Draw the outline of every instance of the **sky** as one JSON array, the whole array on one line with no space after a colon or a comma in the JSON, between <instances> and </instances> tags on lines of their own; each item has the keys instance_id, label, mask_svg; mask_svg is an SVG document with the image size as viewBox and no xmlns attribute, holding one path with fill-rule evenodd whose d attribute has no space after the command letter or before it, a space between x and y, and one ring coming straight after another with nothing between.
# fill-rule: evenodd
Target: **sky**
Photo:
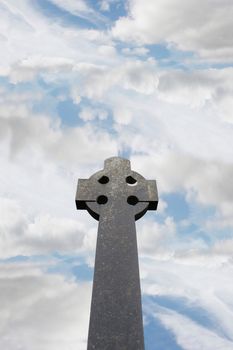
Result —
<instances>
[{"instance_id":1,"label":"sky","mask_svg":"<svg viewBox=\"0 0 233 350\"><path fill-rule=\"evenodd\" d=\"M78 178L86 178L102 168L105 158L119 156L130 159L132 168L148 179L156 179L159 193L159 204L157 212L148 212L137 224L137 229L145 341L145 350L233 350L233 344L233 187L232 183L233 173L233 0L11 0L0 0L0 9L0 260L0 348L8 350L86 350L96 240L98 223L86 211L76 211L74 200Z\"/></svg>"}]
</instances>

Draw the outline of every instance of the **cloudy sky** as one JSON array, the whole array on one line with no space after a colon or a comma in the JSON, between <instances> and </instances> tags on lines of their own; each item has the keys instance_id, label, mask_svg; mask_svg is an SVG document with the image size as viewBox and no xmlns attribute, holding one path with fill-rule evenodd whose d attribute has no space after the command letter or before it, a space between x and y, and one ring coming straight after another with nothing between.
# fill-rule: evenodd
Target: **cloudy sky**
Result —
<instances>
[{"instance_id":1,"label":"cloudy sky","mask_svg":"<svg viewBox=\"0 0 233 350\"><path fill-rule=\"evenodd\" d=\"M10 350L86 350L97 224L87 213L75 209L74 198L78 178L87 178L102 167L104 159L117 155L131 159L132 169L148 178L157 180L160 200L158 211L148 213L137 224L146 350L233 350L233 234L233 112L233 0L0 0L0 8L0 252L0 348Z\"/></svg>"}]
</instances>

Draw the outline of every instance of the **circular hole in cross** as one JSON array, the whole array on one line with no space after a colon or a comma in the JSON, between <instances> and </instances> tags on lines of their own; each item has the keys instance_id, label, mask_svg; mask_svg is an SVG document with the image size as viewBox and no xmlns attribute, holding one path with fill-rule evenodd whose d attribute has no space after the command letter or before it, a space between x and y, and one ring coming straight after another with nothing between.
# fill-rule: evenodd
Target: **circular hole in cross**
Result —
<instances>
[{"instance_id":1,"label":"circular hole in cross","mask_svg":"<svg viewBox=\"0 0 233 350\"><path fill-rule=\"evenodd\" d=\"M107 184L109 182L109 178L107 176L103 176L97 181L102 184Z\"/></svg>"},{"instance_id":2,"label":"circular hole in cross","mask_svg":"<svg viewBox=\"0 0 233 350\"><path fill-rule=\"evenodd\" d=\"M97 199L97 203L101 205L106 204L108 202L108 198L106 196L102 195L100 195Z\"/></svg>"},{"instance_id":3,"label":"circular hole in cross","mask_svg":"<svg viewBox=\"0 0 233 350\"><path fill-rule=\"evenodd\" d=\"M135 179L131 176L127 176L126 179L127 184L132 185L136 185L137 184L137 180Z\"/></svg>"},{"instance_id":4,"label":"circular hole in cross","mask_svg":"<svg viewBox=\"0 0 233 350\"><path fill-rule=\"evenodd\" d=\"M99 183L103 184L107 184L109 182L109 178L108 177L104 175L105 176L102 176L99 180L98 179Z\"/></svg>"},{"instance_id":5,"label":"circular hole in cross","mask_svg":"<svg viewBox=\"0 0 233 350\"><path fill-rule=\"evenodd\" d=\"M129 196L127 199L128 204L132 205L136 205L139 201L137 197L135 196Z\"/></svg>"}]
</instances>

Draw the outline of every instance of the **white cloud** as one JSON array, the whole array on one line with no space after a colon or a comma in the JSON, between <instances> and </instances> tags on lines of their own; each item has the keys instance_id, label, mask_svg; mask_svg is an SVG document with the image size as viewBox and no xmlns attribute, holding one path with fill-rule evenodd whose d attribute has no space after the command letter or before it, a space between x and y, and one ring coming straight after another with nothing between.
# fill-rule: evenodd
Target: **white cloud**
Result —
<instances>
[{"instance_id":1,"label":"white cloud","mask_svg":"<svg viewBox=\"0 0 233 350\"><path fill-rule=\"evenodd\" d=\"M14 263L10 264L2 264L0 268L0 302L2 311L0 317L0 347L9 350L22 349L49 350L80 349L86 349L86 341L87 337L91 287L90 283L81 282L77 283L67 280L63 277L58 275L42 273L40 266L24 263Z\"/></svg>"},{"instance_id":2,"label":"white cloud","mask_svg":"<svg viewBox=\"0 0 233 350\"><path fill-rule=\"evenodd\" d=\"M174 70L171 72L164 72L159 76L158 93L159 98L171 104L179 104L193 108L197 108L197 110L203 107L208 107L208 105L212 106L214 114L218 115L224 121L232 122L232 117L231 108L233 101L232 95L233 89L232 78L233 80L233 69L231 68L220 69L194 70L190 72L186 72L181 70Z\"/></svg>"},{"instance_id":3,"label":"white cloud","mask_svg":"<svg viewBox=\"0 0 233 350\"><path fill-rule=\"evenodd\" d=\"M125 55L140 56L146 56L149 52L149 50L144 47L139 47L131 48L125 47L127 48L122 49L122 51Z\"/></svg>"},{"instance_id":4,"label":"white cloud","mask_svg":"<svg viewBox=\"0 0 233 350\"><path fill-rule=\"evenodd\" d=\"M99 54L105 57L111 57L109 58L113 57L113 59L116 55L116 50L114 46L106 45L101 45L100 47L99 45L98 52Z\"/></svg>"},{"instance_id":5,"label":"white cloud","mask_svg":"<svg viewBox=\"0 0 233 350\"><path fill-rule=\"evenodd\" d=\"M104 23L107 22L107 19L99 13L94 10L85 0L51 0L52 3L57 6L61 9L66 11L73 15L86 19L88 21L97 25L104 22Z\"/></svg>"},{"instance_id":6,"label":"white cloud","mask_svg":"<svg viewBox=\"0 0 233 350\"><path fill-rule=\"evenodd\" d=\"M111 95L111 92L115 93L115 88L120 89L131 90L138 93L149 95L154 93L158 84L158 79L155 67L156 67L154 60L149 60L144 62L136 60L131 61L127 61L123 63L118 62L112 66L99 65L81 62L76 65L74 71L78 73L81 83L81 87L74 87L75 95L87 97L90 99L99 100L106 103L104 96L106 95Z\"/></svg>"},{"instance_id":7,"label":"white cloud","mask_svg":"<svg viewBox=\"0 0 233 350\"><path fill-rule=\"evenodd\" d=\"M54 120L42 115L33 115L29 108L23 105L22 110L17 108L17 104L14 108L9 104L3 107L3 118L0 118L1 133L9 144L9 151L12 156L19 155L22 151L42 154L45 159L51 159L62 163L71 164L75 162L78 158L80 162L87 162L99 159L100 161L105 158L113 155L117 153L116 143L106 132L89 125L82 127L78 127L63 129L58 119ZM106 117L99 111L97 111L99 118ZM9 118L4 118L5 114Z\"/></svg>"},{"instance_id":8,"label":"white cloud","mask_svg":"<svg viewBox=\"0 0 233 350\"><path fill-rule=\"evenodd\" d=\"M9 72L9 77L11 82L15 84L16 83L24 81L29 81L34 79L38 73L44 73L42 72L56 74L58 73L61 74L65 72L70 72L74 65L74 61L63 57L52 57L32 56L17 63L12 66Z\"/></svg>"},{"instance_id":9,"label":"white cloud","mask_svg":"<svg viewBox=\"0 0 233 350\"><path fill-rule=\"evenodd\" d=\"M118 123L122 125L129 125L132 120L132 111L126 107L121 105L116 105L114 108L114 120Z\"/></svg>"},{"instance_id":10,"label":"white cloud","mask_svg":"<svg viewBox=\"0 0 233 350\"><path fill-rule=\"evenodd\" d=\"M158 314L158 317L164 326L175 334L177 343L185 349L188 350L197 350L201 349L210 350L215 350L222 349L231 350L233 346L233 342L225 338L218 335L212 331L198 325L190 319L186 317L182 316L175 312L166 312L162 314Z\"/></svg>"},{"instance_id":11,"label":"white cloud","mask_svg":"<svg viewBox=\"0 0 233 350\"><path fill-rule=\"evenodd\" d=\"M122 17L116 21L112 31L114 36L124 41L129 41L134 40L140 43L153 44L165 42L176 47L181 50L197 52L202 58L214 61L232 61L232 25L233 7L232 2L228 0L212 2L211 0L198 1L194 0L189 1L171 0L158 0L155 5L151 0L131 0L129 3L129 13L128 17Z\"/></svg>"},{"instance_id":12,"label":"white cloud","mask_svg":"<svg viewBox=\"0 0 233 350\"><path fill-rule=\"evenodd\" d=\"M173 104L178 104L187 105L193 108L198 107L202 107L212 99L216 89L219 84L218 84L216 75L220 74L216 70L215 73L210 71L199 71L185 72L181 70L177 71L167 72L163 75L160 76L158 90L159 96L161 99Z\"/></svg>"},{"instance_id":13,"label":"white cloud","mask_svg":"<svg viewBox=\"0 0 233 350\"><path fill-rule=\"evenodd\" d=\"M99 6L101 11L106 11L106 12L110 11L112 5L116 5L116 7L124 6L123 5L122 0L99 0L98 3L99 1ZM113 9L112 9L113 11L115 10Z\"/></svg>"},{"instance_id":14,"label":"white cloud","mask_svg":"<svg viewBox=\"0 0 233 350\"><path fill-rule=\"evenodd\" d=\"M96 62L96 50L99 44L111 46L111 41L108 34L100 30L88 29L77 29L70 27L63 26L58 22L48 16L44 16L33 4L26 0L22 0L16 4L13 0L7 1L3 0L1 4L0 11L1 18L0 29L1 56L0 71L2 76L8 76L11 64L19 75L21 69L21 80L24 72L28 79L34 77L34 69L38 69L41 63L42 71L48 64L50 70L57 67L69 64L69 59L77 62L78 60ZM85 2L69 1L60 1L60 4L66 7L77 6ZM90 13L94 20L99 20L98 15ZM88 10L90 9L85 5Z\"/></svg>"},{"instance_id":15,"label":"white cloud","mask_svg":"<svg viewBox=\"0 0 233 350\"><path fill-rule=\"evenodd\" d=\"M232 122L231 108L232 100L232 68L197 70L186 72L180 70L166 71L160 71L154 62L126 61L123 66L114 67L80 64L76 67L82 78L81 86L75 87L76 95L98 100L107 105L108 109L112 109L117 123L128 125L139 132L129 135L130 129L120 131L119 138L123 139L125 133L125 141L134 151L147 153L149 148L153 152L158 153L160 148L172 148L190 153L197 158L229 161L232 157L232 148L227 146L231 144L232 137L231 128L224 122ZM124 118L125 113L128 117Z\"/></svg>"},{"instance_id":16,"label":"white cloud","mask_svg":"<svg viewBox=\"0 0 233 350\"><path fill-rule=\"evenodd\" d=\"M161 154L156 156L152 155L147 157L137 156L133 157L133 161L136 170L149 174L154 174L157 180L160 193L166 193L179 191L183 191L186 193L187 199L191 204L194 201L203 205L215 207L221 215L222 225L225 219L225 226L233 224L231 218L233 211L233 193L231 188L229 188L229 184L233 175L233 167L231 163L226 163L219 161L208 161L185 154L181 154L170 152L162 152Z\"/></svg>"},{"instance_id":17,"label":"white cloud","mask_svg":"<svg viewBox=\"0 0 233 350\"><path fill-rule=\"evenodd\" d=\"M109 11L110 9L110 2L107 0L102 0L100 3L100 9L103 11Z\"/></svg>"},{"instance_id":18,"label":"white cloud","mask_svg":"<svg viewBox=\"0 0 233 350\"><path fill-rule=\"evenodd\" d=\"M50 1L59 7L73 14L80 15L80 13L85 12L89 12L90 10L85 1L81 0L65 0L67 1L61 0L52 0Z\"/></svg>"},{"instance_id":19,"label":"white cloud","mask_svg":"<svg viewBox=\"0 0 233 350\"><path fill-rule=\"evenodd\" d=\"M101 120L102 120L106 119L108 115L107 111L100 109L95 109L88 107L84 108L83 107L80 113L79 112L79 117L85 121L89 121L93 120L97 118Z\"/></svg>"},{"instance_id":20,"label":"white cloud","mask_svg":"<svg viewBox=\"0 0 233 350\"><path fill-rule=\"evenodd\" d=\"M231 282L232 266L232 258L219 255L199 255L201 254L193 255L186 251L185 256L172 257L168 255L166 259L158 257L155 259L142 259L140 265L143 278L142 288L145 294L152 296L163 296L174 301L181 301L184 307L182 309L183 316L178 311L170 312L169 304L163 308L156 308L153 303L145 304L145 311L153 314L154 317L158 317L166 327L170 329L174 334L178 343L186 349L193 349L194 343L196 343L197 348L214 349L215 343L217 348L223 348L232 346L233 337L232 326L233 319L232 298L233 286ZM206 315L212 325L214 325L214 330L208 323L205 325L196 323L192 318L192 314L195 313L195 308L201 317L202 312Z\"/></svg>"},{"instance_id":21,"label":"white cloud","mask_svg":"<svg viewBox=\"0 0 233 350\"><path fill-rule=\"evenodd\" d=\"M33 255L46 255L55 252L60 252L64 254L71 253L76 253L87 256L92 253L95 247L96 233L93 233L95 223L90 222L91 220L85 219L85 215L79 215L75 211L74 201L68 205L74 218L70 218L63 216L53 216L49 214L43 214L43 209L33 214L27 206L29 203L25 204L23 209L22 207L23 203L16 200L0 197L0 207L1 211L0 218L0 234L1 258L7 258L12 256L23 255L28 256ZM97 233L97 225L95 225L95 230Z\"/></svg>"},{"instance_id":22,"label":"white cloud","mask_svg":"<svg viewBox=\"0 0 233 350\"><path fill-rule=\"evenodd\" d=\"M69 128L63 129L58 122L56 128L50 118L39 115L35 116L26 107L26 113L16 114L18 101L30 99L32 95L13 94L6 105L5 114L0 120L1 127L0 160L2 170L0 176L0 190L1 222L0 239L4 248L1 252L2 258L20 254L46 254L55 251L71 252L75 250L86 255L97 236L93 234L93 242L88 238L87 245L85 235L89 235L91 219L87 219L88 215L78 213L75 208L75 194L78 177L89 177L91 173L97 170L97 164L103 163L103 159L116 154L116 143L107 133L88 125L83 128ZM99 109L97 113L99 118L103 118L103 114ZM11 107L15 105L15 110Z\"/></svg>"},{"instance_id":23,"label":"white cloud","mask_svg":"<svg viewBox=\"0 0 233 350\"><path fill-rule=\"evenodd\" d=\"M172 218L168 216L164 221L164 223L160 224L156 222L151 220L151 221L144 219L142 223L138 223L138 243L140 255L144 257L147 256L157 256L161 254L167 255L173 254L173 251L170 251L169 242L171 242L175 239L176 233L176 224Z\"/></svg>"},{"instance_id":24,"label":"white cloud","mask_svg":"<svg viewBox=\"0 0 233 350\"><path fill-rule=\"evenodd\" d=\"M230 239L221 239L215 242L212 249L213 253L225 255L229 255L233 256L233 238L228 238ZM216 225L216 222L215 223Z\"/></svg>"}]
</instances>

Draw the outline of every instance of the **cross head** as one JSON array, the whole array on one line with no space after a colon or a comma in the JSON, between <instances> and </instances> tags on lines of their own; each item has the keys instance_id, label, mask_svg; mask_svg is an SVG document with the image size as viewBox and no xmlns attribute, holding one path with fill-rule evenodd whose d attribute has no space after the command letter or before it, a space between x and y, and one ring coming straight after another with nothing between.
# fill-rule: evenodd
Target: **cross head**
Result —
<instances>
[{"instance_id":1,"label":"cross head","mask_svg":"<svg viewBox=\"0 0 233 350\"><path fill-rule=\"evenodd\" d=\"M76 205L77 209L86 209L95 219L99 220L99 217L104 205L112 205L116 204L126 206L126 202L134 215L136 220L140 218L145 214L147 210L156 210L157 208L158 200L157 189L155 180L147 180L141 175L131 170L130 161L119 157L113 157L106 160L105 161L104 169L94 174L88 179L79 179L76 197Z\"/></svg>"}]
</instances>

